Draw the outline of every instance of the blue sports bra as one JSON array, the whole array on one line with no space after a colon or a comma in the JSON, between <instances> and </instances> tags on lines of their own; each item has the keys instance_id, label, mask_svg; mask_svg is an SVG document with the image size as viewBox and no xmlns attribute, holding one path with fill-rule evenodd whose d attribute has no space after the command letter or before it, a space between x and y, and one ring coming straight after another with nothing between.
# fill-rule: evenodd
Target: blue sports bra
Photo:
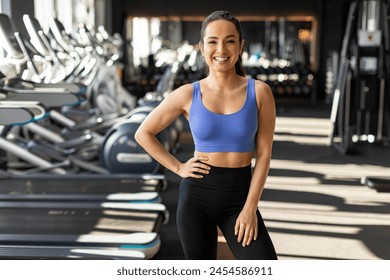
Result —
<instances>
[{"instance_id":1,"label":"blue sports bra","mask_svg":"<svg viewBox=\"0 0 390 280\"><path fill-rule=\"evenodd\" d=\"M193 89L192 102L190 110L189 123L195 146L195 150L201 152L253 152L255 148L255 139L258 128L258 110L255 91L255 79L248 79L245 102L242 108L237 112L229 114L221 114L215 113L206 108L203 103L199 80L193 83Z\"/></svg>"}]
</instances>

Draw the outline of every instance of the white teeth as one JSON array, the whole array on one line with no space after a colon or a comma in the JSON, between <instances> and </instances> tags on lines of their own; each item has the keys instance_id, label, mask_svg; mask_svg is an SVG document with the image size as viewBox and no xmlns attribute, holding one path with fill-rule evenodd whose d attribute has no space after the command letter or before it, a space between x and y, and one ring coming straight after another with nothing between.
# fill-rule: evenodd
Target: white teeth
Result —
<instances>
[{"instance_id":1,"label":"white teeth","mask_svg":"<svg viewBox=\"0 0 390 280\"><path fill-rule=\"evenodd\" d=\"M214 59L221 62L224 61L225 61L229 58L225 57L215 57Z\"/></svg>"}]
</instances>

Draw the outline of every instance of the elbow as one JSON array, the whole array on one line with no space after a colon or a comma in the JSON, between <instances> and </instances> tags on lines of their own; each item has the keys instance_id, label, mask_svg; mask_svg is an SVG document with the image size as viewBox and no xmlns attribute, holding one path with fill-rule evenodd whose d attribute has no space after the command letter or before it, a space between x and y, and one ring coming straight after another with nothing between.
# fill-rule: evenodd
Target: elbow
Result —
<instances>
[{"instance_id":1,"label":"elbow","mask_svg":"<svg viewBox=\"0 0 390 280\"><path fill-rule=\"evenodd\" d=\"M264 151L256 154L256 161L269 162L270 162L272 155L272 151L270 150L268 151Z\"/></svg>"},{"instance_id":2,"label":"elbow","mask_svg":"<svg viewBox=\"0 0 390 280\"><path fill-rule=\"evenodd\" d=\"M142 140L144 137L142 136L143 132L142 129L138 128L135 133L134 136L135 141L140 145L142 146Z\"/></svg>"},{"instance_id":3,"label":"elbow","mask_svg":"<svg viewBox=\"0 0 390 280\"><path fill-rule=\"evenodd\" d=\"M150 142L151 139L154 134L140 126L136 131L134 135L134 139L141 147L145 148Z\"/></svg>"}]
</instances>

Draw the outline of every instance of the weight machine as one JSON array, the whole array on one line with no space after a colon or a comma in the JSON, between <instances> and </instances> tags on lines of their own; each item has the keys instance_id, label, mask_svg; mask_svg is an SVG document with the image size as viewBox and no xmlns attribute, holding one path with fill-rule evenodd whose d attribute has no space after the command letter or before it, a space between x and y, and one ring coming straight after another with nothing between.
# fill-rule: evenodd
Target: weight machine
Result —
<instances>
[{"instance_id":1,"label":"weight machine","mask_svg":"<svg viewBox=\"0 0 390 280\"><path fill-rule=\"evenodd\" d=\"M389 141L390 131L389 101L390 47L388 13L388 0L354 0L350 5L342 46L330 120L331 120L331 131L329 137L330 144L334 146L343 154L348 154L357 142L380 143L385 143Z\"/></svg>"},{"instance_id":2,"label":"weight machine","mask_svg":"<svg viewBox=\"0 0 390 280\"><path fill-rule=\"evenodd\" d=\"M342 154L348 154L357 142L388 144L390 139L390 62L389 5L388 0L354 0L350 5L341 53L331 115L331 123L330 144L334 145ZM379 192L390 192L390 177L362 177L361 183Z\"/></svg>"}]
</instances>

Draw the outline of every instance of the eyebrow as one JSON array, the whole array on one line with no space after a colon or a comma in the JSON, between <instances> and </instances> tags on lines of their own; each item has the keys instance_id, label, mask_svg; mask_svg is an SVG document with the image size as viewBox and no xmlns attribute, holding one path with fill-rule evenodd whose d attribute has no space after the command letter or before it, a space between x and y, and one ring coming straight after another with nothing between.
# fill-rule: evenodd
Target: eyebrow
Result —
<instances>
[{"instance_id":1,"label":"eyebrow","mask_svg":"<svg viewBox=\"0 0 390 280\"><path fill-rule=\"evenodd\" d=\"M233 37L236 38L237 36L232 34L227 36L226 35L225 39ZM218 37L214 36L210 36L205 39L218 39Z\"/></svg>"}]
</instances>

